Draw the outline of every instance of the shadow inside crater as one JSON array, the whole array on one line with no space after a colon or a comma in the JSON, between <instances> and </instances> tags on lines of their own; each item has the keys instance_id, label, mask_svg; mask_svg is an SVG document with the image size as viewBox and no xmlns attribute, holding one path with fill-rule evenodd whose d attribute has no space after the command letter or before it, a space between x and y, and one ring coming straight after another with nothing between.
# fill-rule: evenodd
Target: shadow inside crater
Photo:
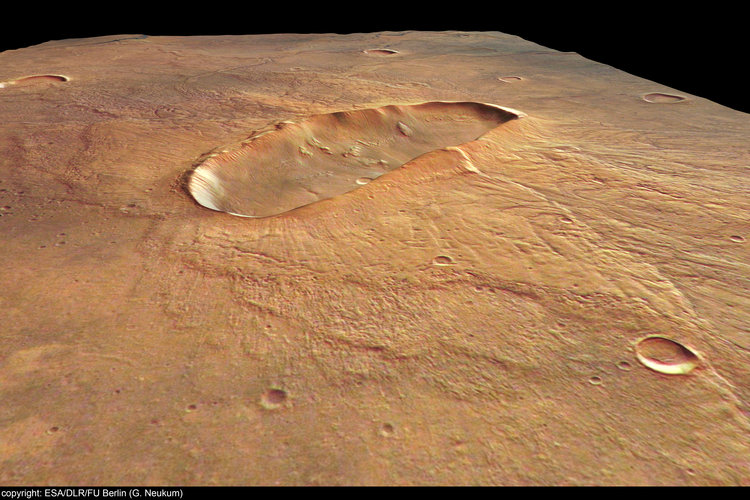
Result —
<instances>
[{"instance_id":1,"label":"shadow inside crater","mask_svg":"<svg viewBox=\"0 0 750 500\"><path fill-rule=\"evenodd\" d=\"M472 102L429 102L415 105L397 105L312 116L299 122L282 122L243 141L239 146L208 157L191 172L187 181L187 190L200 205L215 210L246 217L269 217L349 192L430 151L463 144L474 140L504 123L520 117L521 113L494 105Z\"/></svg>"}]
</instances>

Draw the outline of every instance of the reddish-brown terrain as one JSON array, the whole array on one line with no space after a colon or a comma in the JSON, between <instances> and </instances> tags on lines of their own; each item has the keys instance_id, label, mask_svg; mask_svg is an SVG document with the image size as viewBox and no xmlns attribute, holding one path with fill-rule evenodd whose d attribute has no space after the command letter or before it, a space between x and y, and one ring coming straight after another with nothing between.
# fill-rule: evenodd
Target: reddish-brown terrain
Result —
<instances>
[{"instance_id":1,"label":"reddish-brown terrain","mask_svg":"<svg viewBox=\"0 0 750 500\"><path fill-rule=\"evenodd\" d=\"M0 309L0 485L749 485L750 481L750 125L748 115L569 53L557 52L504 33L390 32L369 34L160 37L128 35L57 41L0 54Z\"/></svg>"}]
</instances>

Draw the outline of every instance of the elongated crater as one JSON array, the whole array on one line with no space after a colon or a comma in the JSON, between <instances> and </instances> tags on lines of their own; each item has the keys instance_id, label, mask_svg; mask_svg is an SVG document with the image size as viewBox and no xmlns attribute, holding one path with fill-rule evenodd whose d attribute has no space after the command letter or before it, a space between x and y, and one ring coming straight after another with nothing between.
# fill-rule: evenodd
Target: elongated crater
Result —
<instances>
[{"instance_id":1,"label":"elongated crater","mask_svg":"<svg viewBox=\"0 0 750 500\"><path fill-rule=\"evenodd\" d=\"M672 375L684 375L690 373L700 362L699 357L691 350L685 346L673 340L658 336L649 336L639 341L636 346L636 354L639 361L645 366L657 372Z\"/></svg>"},{"instance_id":2,"label":"elongated crater","mask_svg":"<svg viewBox=\"0 0 750 500\"><path fill-rule=\"evenodd\" d=\"M7 81L0 82L0 88L14 86L21 87L63 82L68 82L69 78L62 75L44 74L42 75L34 75Z\"/></svg>"},{"instance_id":3,"label":"elongated crater","mask_svg":"<svg viewBox=\"0 0 750 500\"><path fill-rule=\"evenodd\" d=\"M392 105L376 108L316 115L297 122L281 122L255 134L236 147L228 148L203 160L189 176L188 191L199 204L210 209L246 217L268 217L352 191L430 151L463 144L474 140L506 122L521 117L522 113L495 105L472 102L429 102L415 105Z\"/></svg>"}]
</instances>

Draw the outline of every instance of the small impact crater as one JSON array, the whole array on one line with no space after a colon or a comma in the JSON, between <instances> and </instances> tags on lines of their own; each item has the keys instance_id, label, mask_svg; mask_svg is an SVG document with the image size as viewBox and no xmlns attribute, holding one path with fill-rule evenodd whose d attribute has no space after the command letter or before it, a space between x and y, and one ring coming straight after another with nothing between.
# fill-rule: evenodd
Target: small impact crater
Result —
<instances>
[{"instance_id":1,"label":"small impact crater","mask_svg":"<svg viewBox=\"0 0 750 500\"><path fill-rule=\"evenodd\" d=\"M65 82L69 81L69 78L61 75L53 75L49 74L47 75L34 75L4 82L0 82L0 88L8 87L12 86L19 87L31 86L43 84Z\"/></svg>"},{"instance_id":2,"label":"small impact crater","mask_svg":"<svg viewBox=\"0 0 750 500\"><path fill-rule=\"evenodd\" d=\"M683 375L692 371L699 363L699 358L693 351L679 343L663 337L657 336L651 336L643 339L638 342L636 346L636 351L637 359L645 366L650 369L661 373L673 375Z\"/></svg>"},{"instance_id":3,"label":"small impact crater","mask_svg":"<svg viewBox=\"0 0 750 500\"><path fill-rule=\"evenodd\" d=\"M453 260L450 256L444 255L439 255L434 258L433 261L434 264L440 266L447 266L453 264Z\"/></svg>"},{"instance_id":4,"label":"small impact crater","mask_svg":"<svg viewBox=\"0 0 750 500\"><path fill-rule=\"evenodd\" d=\"M631 364L627 361L621 361L617 363L617 368L623 371L630 371L632 368Z\"/></svg>"},{"instance_id":5,"label":"small impact crater","mask_svg":"<svg viewBox=\"0 0 750 500\"><path fill-rule=\"evenodd\" d=\"M380 429L380 435L384 437L389 437L393 436L395 432L395 428L393 424L386 422L387 423L383 423Z\"/></svg>"},{"instance_id":6,"label":"small impact crater","mask_svg":"<svg viewBox=\"0 0 750 500\"><path fill-rule=\"evenodd\" d=\"M363 51L365 54L377 56L389 56L394 55L400 53L396 50L383 48L379 48L375 49L367 49Z\"/></svg>"},{"instance_id":7,"label":"small impact crater","mask_svg":"<svg viewBox=\"0 0 750 500\"><path fill-rule=\"evenodd\" d=\"M286 391L278 388L270 388L262 394L260 401L261 406L267 410L271 410L280 408L287 400L288 396Z\"/></svg>"},{"instance_id":8,"label":"small impact crater","mask_svg":"<svg viewBox=\"0 0 750 500\"><path fill-rule=\"evenodd\" d=\"M298 122L283 121L255 134L237 146L227 148L204 159L190 175L186 188L197 202L206 208L244 217L266 217L278 215L315 202L332 198L358 188L428 152L459 145L475 140L504 123L523 116L520 112L493 105L473 102L428 102L414 105L396 105L313 116Z\"/></svg>"},{"instance_id":9,"label":"small impact crater","mask_svg":"<svg viewBox=\"0 0 750 500\"><path fill-rule=\"evenodd\" d=\"M646 94L642 97L646 102L653 103L672 103L681 102L686 100L686 98L681 96L671 94L661 93L650 93Z\"/></svg>"}]
</instances>

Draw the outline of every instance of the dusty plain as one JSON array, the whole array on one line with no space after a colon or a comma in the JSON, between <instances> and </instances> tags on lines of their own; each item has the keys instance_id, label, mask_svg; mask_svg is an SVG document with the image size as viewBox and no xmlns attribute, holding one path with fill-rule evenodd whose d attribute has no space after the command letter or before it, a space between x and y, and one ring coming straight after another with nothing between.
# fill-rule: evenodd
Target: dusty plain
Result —
<instances>
[{"instance_id":1,"label":"dusty plain","mask_svg":"<svg viewBox=\"0 0 750 500\"><path fill-rule=\"evenodd\" d=\"M58 41L0 53L0 481L2 485L750 485L750 122L748 115L569 53L558 52L503 33L386 32L365 34L161 37L130 34ZM282 209L262 211L286 193L281 187L250 208L270 217L238 217L197 204L189 188L192 171L213 157L232 162L247 143L296 164L299 197ZM467 119L430 104L430 117L378 131L393 145L447 125L462 142L433 145L403 165L345 182L334 193L320 192L362 158L356 150L336 150L336 137L367 144L371 110L415 110L414 104L450 102L500 106L517 114L466 138L460 133ZM251 139L283 122L312 124L303 135L283 139L285 150ZM251 165L236 178L277 182L276 172ZM347 167L328 171L323 154L338 162L349 152ZM327 133L328 147L309 137Z\"/></svg>"}]
</instances>

